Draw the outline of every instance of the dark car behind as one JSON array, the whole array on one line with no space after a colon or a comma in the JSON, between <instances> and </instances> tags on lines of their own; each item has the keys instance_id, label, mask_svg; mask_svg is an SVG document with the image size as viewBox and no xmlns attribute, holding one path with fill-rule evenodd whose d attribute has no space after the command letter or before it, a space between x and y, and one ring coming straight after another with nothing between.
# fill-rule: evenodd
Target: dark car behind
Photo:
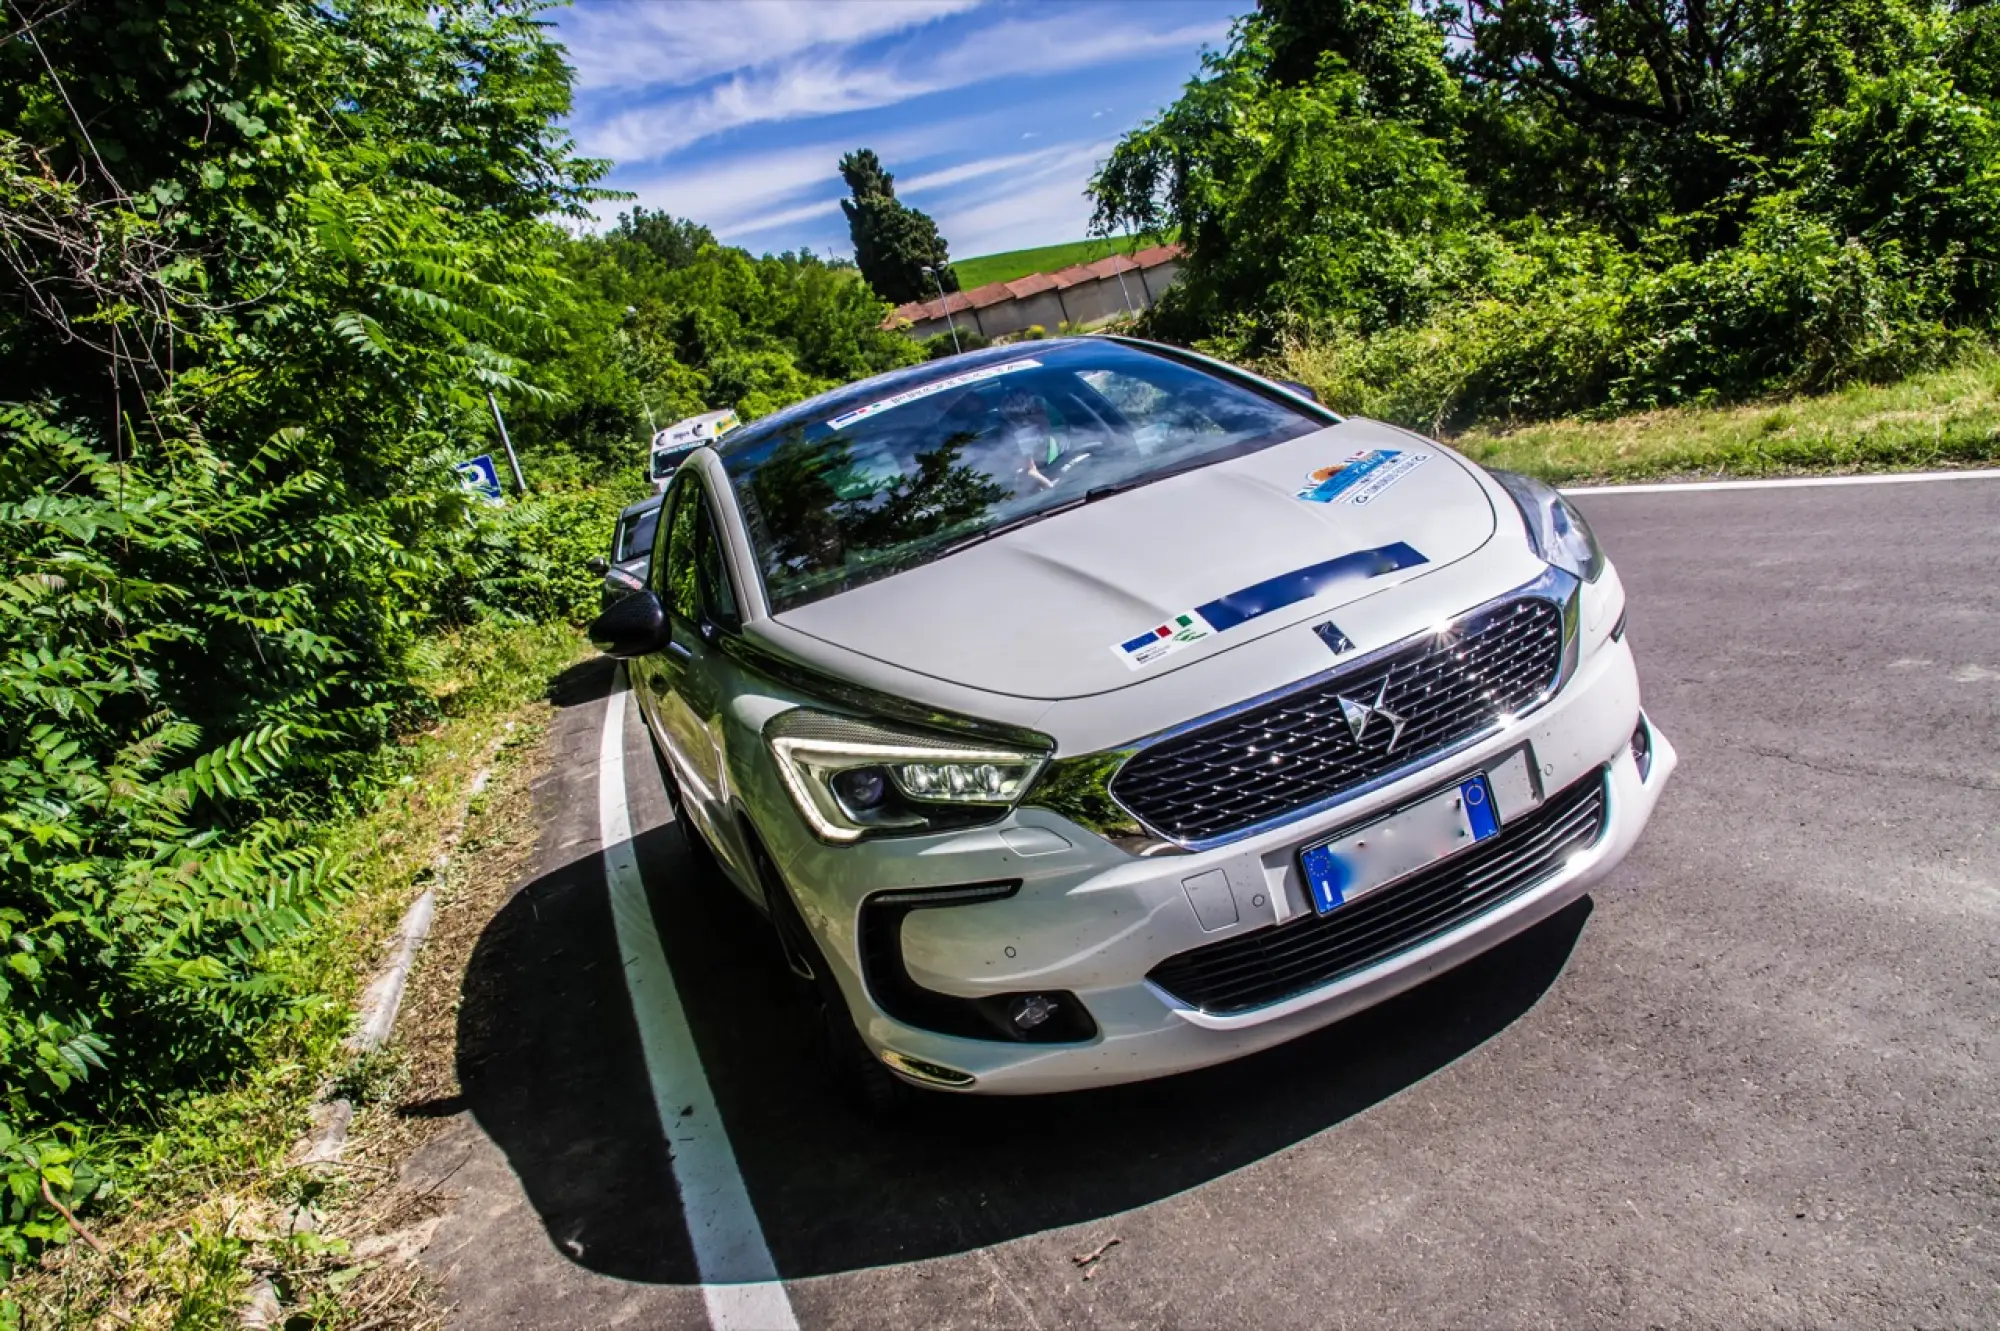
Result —
<instances>
[{"instance_id":1,"label":"dark car behind","mask_svg":"<svg viewBox=\"0 0 2000 1331\"><path fill-rule=\"evenodd\" d=\"M633 504L621 511L614 529L609 560L594 557L590 562L591 569L602 574L601 606L608 608L626 595L644 586L649 569L650 557L663 497L654 495Z\"/></svg>"}]
</instances>

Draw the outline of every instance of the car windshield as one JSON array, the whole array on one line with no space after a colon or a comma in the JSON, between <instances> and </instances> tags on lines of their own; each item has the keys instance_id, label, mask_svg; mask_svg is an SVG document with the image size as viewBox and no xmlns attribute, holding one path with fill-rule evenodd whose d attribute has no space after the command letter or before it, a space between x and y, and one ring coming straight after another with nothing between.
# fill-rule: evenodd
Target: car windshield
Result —
<instances>
[{"instance_id":1,"label":"car windshield","mask_svg":"<svg viewBox=\"0 0 2000 1331\"><path fill-rule=\"evenodd\" d=\"M904 376L874 396L841 393L821 411L793 410L763 429L752 427L722 449L765 579L770 608L778 613L929 561L952 548L1091 498L1249 452L1322 428L1328 420L1231 378L1120 343L1094 340L1048 347L1019 346L1016 354L923 381Z\"/></svg>"},{"instance_id":2,"label":"car windshield","mask_svg":"<svg viewBox=\"0 0 2000 1331\"><path fill-rule=\"evenodd\" d=\"M620 524L619 537L613 562L623 562L647 556L652 546L661 510L661 505L655 505L639 514L625 518Z\"/></svg>"},{"instance_id":3,"label":"car windshield","mask_svg":"<svg viewBox=\"0 0 2000 1331\"><path fill-rule=\"evenodd\" d=\"M671 475L695 445L686 444L674 446L654 452L651 456L651 479L658 479Z\"/></svg>"}]
</instances>

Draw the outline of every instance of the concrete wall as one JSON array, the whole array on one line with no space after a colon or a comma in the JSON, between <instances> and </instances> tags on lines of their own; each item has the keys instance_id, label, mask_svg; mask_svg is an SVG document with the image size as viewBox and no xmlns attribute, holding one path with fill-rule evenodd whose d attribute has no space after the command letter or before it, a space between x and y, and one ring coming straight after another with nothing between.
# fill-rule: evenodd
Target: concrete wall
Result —
<instances>
[{"instance_id":1,"label":"concrete wall","mask_svg":"<svg viewBox=\"0 0 2000 1331\"><path fill-rule=\"evenodd\" d=\"M1142 310L1150 303L1137 272L1122 273L1124 285L1121 290L1120 275L1080 283L1062 292L1072 323L1090 324L1127 313L1128 307L1133 313Z\"/></svg>"},{"instance_id":2,"label":"concrete wall","mask_svg":"<svg viewBox=\"0 0 2000 1331\"><path fill-rule=\"evenodd\" d=\"M1133 270L986 306L954 312L951 317L961 334L974 331L989 339L1012 335L1038 324L1053 335L1063 323L1085 326L1148 308L1178 277L1179 263L1170 261L1145 270ZM941 317L913 322L903 329L907 336L921 340L950 332L945 318Z\"/></svg>"},{"instance_id":3,"label":"concrete wall","mask_svg":"<svg viewBox=\"0 0 2000 1331\"><path fill-rule=\"evenodd\" d=\"M976 312L980 317L980 325L986 336L996 337L1022 331L1037 324L1053 334L1067 317L1065 312L1067 293L1050 290L1033 294L1025 298L998 303Z\"/></svg>"},{"instance_id":4,"label":"concrete wall","mask_svg":"<svg viewBox=\"0 0 2000 1331\"><path fill-rule=\"evenodd\" d=\"M1155 302L1163 292L1177 280L1180 266L1177 260L1170 260L1152 268L1141 271L1140 275L1147 290L1147 305ZM1132 275L1128 274L1127 281Z\"/></svg>"}]
</instances>

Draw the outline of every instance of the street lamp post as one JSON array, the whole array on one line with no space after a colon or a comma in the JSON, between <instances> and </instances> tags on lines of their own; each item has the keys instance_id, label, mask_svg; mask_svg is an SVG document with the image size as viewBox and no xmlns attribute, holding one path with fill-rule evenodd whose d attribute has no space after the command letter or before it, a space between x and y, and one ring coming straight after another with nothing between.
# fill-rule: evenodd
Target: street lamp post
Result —
<instances>
[{"instance_id":1,"label":"street lamp post","mask_svg":"<svg viewBox=\"0 0 2000 1331\"><path fill-rule=\"evenodd\" d=\"M956 334L955 324L952 320L948 304L948 297L943 288L939 267L926 266L926 270L932 275L940 296L940 304L946 318L950 330L954 348L954 354L959 354L961 350Z\"/></svg>"}]
</instances>

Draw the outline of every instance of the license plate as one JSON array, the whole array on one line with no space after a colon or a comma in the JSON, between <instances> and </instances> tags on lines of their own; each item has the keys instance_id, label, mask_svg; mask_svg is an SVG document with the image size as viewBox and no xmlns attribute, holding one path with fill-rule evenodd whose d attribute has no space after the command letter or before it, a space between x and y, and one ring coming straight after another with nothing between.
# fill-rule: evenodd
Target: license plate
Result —
<instances>
[{"instance_id":1,"label":"license plate","mask_svg":"<svg viewBox=\"0 0 2000 1331\"><path fill-rule=\"evenodd\" d=\"M1324 914L1498 833L1499 822L1488 780L1483 772L1391 815L1327 841L1307 847L1300 853L1301 865L1318 913Z\"/></svg>"}]
</instances>

